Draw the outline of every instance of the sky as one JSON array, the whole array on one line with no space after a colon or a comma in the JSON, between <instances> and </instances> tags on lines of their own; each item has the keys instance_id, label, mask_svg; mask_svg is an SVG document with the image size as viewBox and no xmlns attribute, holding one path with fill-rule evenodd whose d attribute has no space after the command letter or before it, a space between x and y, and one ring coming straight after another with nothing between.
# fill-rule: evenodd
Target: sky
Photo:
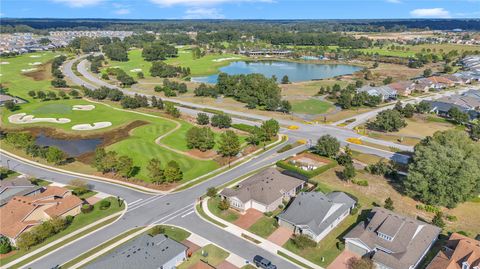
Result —
<instances>
[{"instance_id":1,"label":"sky","mask_svg":"<svg viewBox=\"0 0 480 269\"><path fill-rule=\"evenodd\" d=\"M480 0L371 0L367 1L357 0L0 0L0 16L6 18L113 18L136 19L370 19L374 18L383 19L410 18L480 18Z\"/></svg>"}]
</instances>

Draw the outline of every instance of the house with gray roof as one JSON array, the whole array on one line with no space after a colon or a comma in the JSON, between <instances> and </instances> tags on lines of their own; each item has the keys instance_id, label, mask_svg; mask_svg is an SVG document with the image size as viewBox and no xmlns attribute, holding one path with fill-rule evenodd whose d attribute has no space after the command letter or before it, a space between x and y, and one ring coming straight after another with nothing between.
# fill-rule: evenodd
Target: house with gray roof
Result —
<instances>
[{"instance_id":1,"label":"house with gray roof","mask_svg":"<svg viewBox=\"0 0 480 269\"><path fill-rule=\"evenodd\" d=\"M386 269L411 269L416 268L436 240L441 230L440 228L411 218L400 215L383 208L374 207L366 220L361 222L344 236L346 249L359 255L369 257L376 263L377 268Z\"/></svg>"},{"instance_id":2,"label":"house with gray roof","mask_svg":"<svg viewBox=\"0 0 480 269\"><path fill-rule=\"evenodd\" d=\"M480 90L471 90L459 95L454 95L446 97L443 97L437 100L427 101L431 106L431 111L441 116L448 117L448 113L451 108L455 107L462 112L469 114L470 119L474 119L480 116Z\"/></svg>"},{"instance_id":3,"label":"house with gray roof","mask_svg":"<svg viewBox=\"0 0 480 269\"><path fill-rule=\"evenodd\" d=\"M270 212L276 209L285 201L291 200L289 199L294 196L305 186L305 181L283 174L274 168L269 168L248 178L239 184L234 188L225 188L220 193L221 198L228 200L231 207L242 212L243 212L251 208L264 212Z\"/></svg>"},{"instance_id":4,"label":"house with gray roof","mask_svg":"<svg viewBox=\"0 0 480 269\"><path fill-rule=\"evenodd\" d=\"M357 93L366 92L368 95L373 96L380 96L382 100L382 101L389 100L395 100L397 97L397 91L391 87L387 85L383 86L378 86L374 87L367 85L357 89Z\"/></svg>"},{"instance_id":5,"label":"house with gray roof","mask_svg":"<svg viewBox=\"0 0 480 269\"><path fill-rule=\"evenodd\" d=\"M34 185L26 178L22 177L16 177L16 178L0 180L0 207L4 206L9 201L16 196L32 196L38 194L42 191L42 187Z\"/></svg>"},{"instance_id":6,"label":"house with gray roof","mask_svg":"<svg viewBox=\"0 0 480 269\"><path fill-rule=\"evenodd\" d=\"M317 242L321 240L332 230L347 217L357 202L343 192L333 192L326 195L321 192L305 192L298 195L291 203L286 210L277 216L279 225L292 230L294 234L302 234L308 236L313 240Z\"/></svg>"},{"instance_id":7,"label":"house with gray roof","mask_svg":"<svg viewBox=\"0 0 480 269\"><path fill-rule=\"evenodd\" d=\"M133 268L138 269L173 269L186 259L187 255L186 253L188 248L184 245L161 234L153 236L145 234L134 239L115 249L114 251L107 255L103 256L85 267L85 269L95 269L99 268L106 269L129 269Z\"/></svg>"}]
</instances>

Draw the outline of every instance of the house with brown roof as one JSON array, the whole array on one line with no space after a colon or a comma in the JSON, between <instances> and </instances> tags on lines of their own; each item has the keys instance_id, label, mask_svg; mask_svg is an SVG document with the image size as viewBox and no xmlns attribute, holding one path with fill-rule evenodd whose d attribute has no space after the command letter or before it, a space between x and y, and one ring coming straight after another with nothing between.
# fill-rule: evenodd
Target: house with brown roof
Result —
<instances>
[{"instance_id":1,"label":"house with brown roof","mask_svg":"<svg viewBox=\"0 0 480 269\"><path fill-rule=\"evenodd\" d=\"M344 237L346 249L359 255L371 258L377 266L377 268L386 269L411 269L416 268L436 240L441 230L440 228L411 218L400 215L383 208L374 207L366 220L361 222L350 231Z\"/></svg>"},{"instance_id":2,"label":"house with brown roof","mask_svg":"<svg viewBox=\"0 0 480 269\"><path fill-rule=\"evenodd\" d=\"M446 242L444 246L430 263L427 267L427 269L480 269L480 241L467 237L457 233L453 233L450 237Z\"/></svg>"},{"instance_id":3,"label":"house with brown roof","mask_svg":"<svg viewBox=\"0 0 480 269\"><path fill-rule=\"evenodd\" d=\"M455 84L455 83L447 78L443 76L433 76L428 78L432 83L432 88L435 89L442 89L456 85Z\"/></svg>"},{"instance_id":4,"label":"house with brown roof","mask_svg":"<svg viewBox=\"0 0 480 269\"><path fill-rule=\"evenodd\" d=\"M395 82L387 85L397 91L397 94L401 96L409 96L415 89L415 83L411 81L398 81L400 82Z\"/></svg>"},{"instance_id":5,"label":"house with brown roof","mask_svg":"<svg viewBox=\"0 0 480 269\"><path fill-rule=\"evenodd\" d=\"M234 188L225 188L220 193L221 198L228 200L231 207L240 211L243 212L251 208L264 212L270 212L276 210L283 201L288 201L290 198L295 196L305 185L305 181L289 176L283 174L274 168L269 168L246 179Z\"/></svg>"},{"instance_id":6,"label":"house with brown roof","mask_svg":"<svg viewBox=\"0 0 480 269\"><path fill-rule=\"evenodd\" d=\"M414 84L415 90L415 91L420 92L427 92L431 90L429 89L433 89L433 82L427 78L421 78L414 81L415 85Z\"/></svg>"},{"instance_id":7,"label":"house with brown roof","mask_svg":"<svg viewBox=\"0 0 480 269\"><path fill-rule=\"evenodd\" d=\"M14 196L7 204L0 208L0 234L8 237L13 244L22 233L35 226L54 217L59 217L74 216L79 214L83 201L75 195L69 190L61 187L49 186L41 193L31 196Z\"/></svg>"}]
</instances>

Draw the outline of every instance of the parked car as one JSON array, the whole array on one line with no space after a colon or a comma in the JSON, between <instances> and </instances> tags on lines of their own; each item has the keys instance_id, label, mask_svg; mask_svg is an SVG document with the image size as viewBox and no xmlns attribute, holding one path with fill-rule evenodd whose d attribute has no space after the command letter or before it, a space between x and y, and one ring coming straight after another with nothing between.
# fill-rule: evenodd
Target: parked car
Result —
<instances>
[{"instance_id":1,"label":"parked car","mask_svg":"<svg viewBox=\"0 0 480 269\"><path fill-rule=\"evenodd\" d=\"M277 269L276 265L274 265L267 259L266 259L259 255L256 255L253 259L254 263L258 268L269 269Z\"/></svg>"}]
</instances>

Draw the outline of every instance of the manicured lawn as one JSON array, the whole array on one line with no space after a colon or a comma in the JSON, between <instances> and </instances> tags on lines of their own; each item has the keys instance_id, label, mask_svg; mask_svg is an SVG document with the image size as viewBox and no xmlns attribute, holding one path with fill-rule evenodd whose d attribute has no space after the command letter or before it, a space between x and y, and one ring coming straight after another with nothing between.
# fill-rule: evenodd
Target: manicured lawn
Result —
<instances>
[{"instance_id":1,"label":"manicured lawn","mask_svg":"<svg viewBox=\"0 0 480 269\"><path fill-rule=\"evenodd\" d=\"M66 133L83 134L97 134L126 125L136 120L148 122L149 124L138 127L131 131L131 136L106 148L109 150L116 150L119 154L128 156L134 159L134 164L140 168L139 172L135 177L149 182L149 178L146 166L149 160L155 157L160 159L165 166L169 161L174 160L178 162L184 174L184 178L182 183L207 173L219 167L217 162L208 160L204 161L191 158L185 155L174 152L155 143L155 140L160 136L175 128L176 122L159 117L152 117L131 112L115 109L109 106L80 99L70 99L64 100L41 102L21 105L21 109L14 112L5 111L2 116L3 126L7 127L16 128L29 126L50 127L57 128ZM9 123L8 116L17 113L24 113L31 114L37 117L69 118L71 122L63 124L50 123L18 124ZM185 139L186 130L190 129L193 126L187 122L179 121L182 125L180 129L167 136L163 142L173 148L181 150L187 150ZM70 130L72 126L78 124L99 122L97 121L108 121L112 123L111 127L90 131L78 131ZM87 111L72 110L73 105L86 105L91 104L95 105L95 109Z\"/></svg>"},{"instance_id":2,"label":"manicured lawn","mask_svg":"<svg viewBox=\"0 0 480 269\"><path fill-rule=\"evenodd\" d=\"M208 54L205 56L198 59L193 59L191 50L188 48L179 49L179 56L175 58L168 58L165 62L172 65L176 65L184 67L189 67L191 71L191 76L202 76L209 75L217 73L219 68L227 65L231 62L237 60L236 61L247 58L241 55L233 54ZM227 58L237 58L233 59L227 60ZM220 59L226 59L222 61L217 61Z\"/></svg>"},{"instance_id":3,"label":"manicured lawn","mask_svg":"<svg viewBox=\"0 0 480 269\"><path fill-rule=\"evenodd\" d=\"M273 233L278 226L276 220L272 217L263 216L262 218L261 218L247 230L259 236L266 238Z\"/></svg>"},{"instance_id":4,"label":"manicured lawn","mask_svg":"<svg viewBox=\"0 0 480 269\"><path fill-rule=\"evenodd\" d=\"M334 107L333 105L327 102L316 99L308 99L308 100L297 102L292 102L292 111L296 113L309 114L320 114L328 112L328 111Z\"/></svg>"},{"instance_id":5,"label":"manicured lawn","mask_svg":"<svg viewBox=\"0 0 480 269\"><path fill-rule=\"evenodd\" d=\"M186 239L192 234L180 228L174 227L175 226L163 225L159 225L165 229L165 233L164 234L170 238L178 242L184 241Z\"/></svg>"},{"instance_id":6,"label":"manicured lawn","mask_svg":"<svg viewBox=\"0 0 480 269\"><path fill-rule=\"evenodd\" d=\"M201 249L196 251L189 259L181 264L176 268L181 269L187 269L195 264L201 260L213 266L217 266L226 259L229 255L229 253L215 246L216 245L209 244ZM202 249L205 256L202 255Z\"/></svg>"},{"instance_id":7,"label":"manicured lawn","mask_svg":"<svg viewBox=\"0 0 480 269\"><path fill-rule=\"evenodd\" d=\"M152 64L151 62L145 61L141 55L142 54L142 50L138 49L133 49L135 50L130 50L128 53L128 58L129 60L125 62L113 61L109 61L108 67L117 67L123 70L128 74L132 76L135 79L137 79L137 73L140 72L134 69L141 69L145 76L146 77L150 77L150 71L149 71Z\"/></svg>"},{"instance_id":8,"label":"manicured lawn","mask_svg":"<svg viewBox=\"0 0 480 269\"><path fill-rule=\"evenodd\" d=\"M290 251L303 257L318 265L326 267L329 264L343 251L337 248L337 242L343 241L342 237L360 221L359 215L350 215L343 221L324 238L318 243L317 247L311 248L300 249L296 247L291 240L287 241L283 247ZM322 256L324 260L322 263Z\"/></svg>"},{"instance_id":9,"label":"manicured lawn","mask_svg":"<svg viewBox=\"0 0 480 269\"><path fill-rule=\"evenodd\" d=\"M3 64L0 65L0 73L1 75L0 80L4 87L7 87L9 93L27 100L33 100L28 94L28 91L33 90L42 90L46 91L52 89L50 82L51 73L50 68L43 67L42 65L53 59L56 55L60 55L60 53L45 51L47 52L29 53L18 56L5 58L3 56L0 60ZM38 74L38 81L31 77L26 76L22 70L28 70L33 68L37 69L30 72L33 72L45 69L43 74ZM32 65L35 63L42 63L39 65Z\"/></svg>"},{"instance_id":10,"label":"manicured lawn","mask_svg":"<svg viewBox=\"0 0 480 269\"><path fill-rule=\"evenodd\" d=\"M227 210L223 211L218 208L218 204L219 204L221 198L220 197L217 197L209 199L208 204L208 208L210 212L219 217L227 221L232 222L233 222L239 218L239 214L232 210Z\"/></svg>"},{"instance_id":11,"label":"manicured lawn","mask_svg":"<svg viewBox=\"0 0 480 269\"><path fill-rule=\"evenodd\" d=\"M124 202L120 207L118 204L116 198L111 197L107 199L111 202L111 206L107 209L103 210L100 210L100 203L95 204L93 212L87 213L82 213L76 216L73 221L66 229L51 237L46 240L40 244L33 247L28 250L18 250L15 254L3 259L2 260L2 264L6 264L34 250L39 248L60 238L70 233L82 228L92 223L122 210L125 208Z\"/></svg>"}]
</instances>

